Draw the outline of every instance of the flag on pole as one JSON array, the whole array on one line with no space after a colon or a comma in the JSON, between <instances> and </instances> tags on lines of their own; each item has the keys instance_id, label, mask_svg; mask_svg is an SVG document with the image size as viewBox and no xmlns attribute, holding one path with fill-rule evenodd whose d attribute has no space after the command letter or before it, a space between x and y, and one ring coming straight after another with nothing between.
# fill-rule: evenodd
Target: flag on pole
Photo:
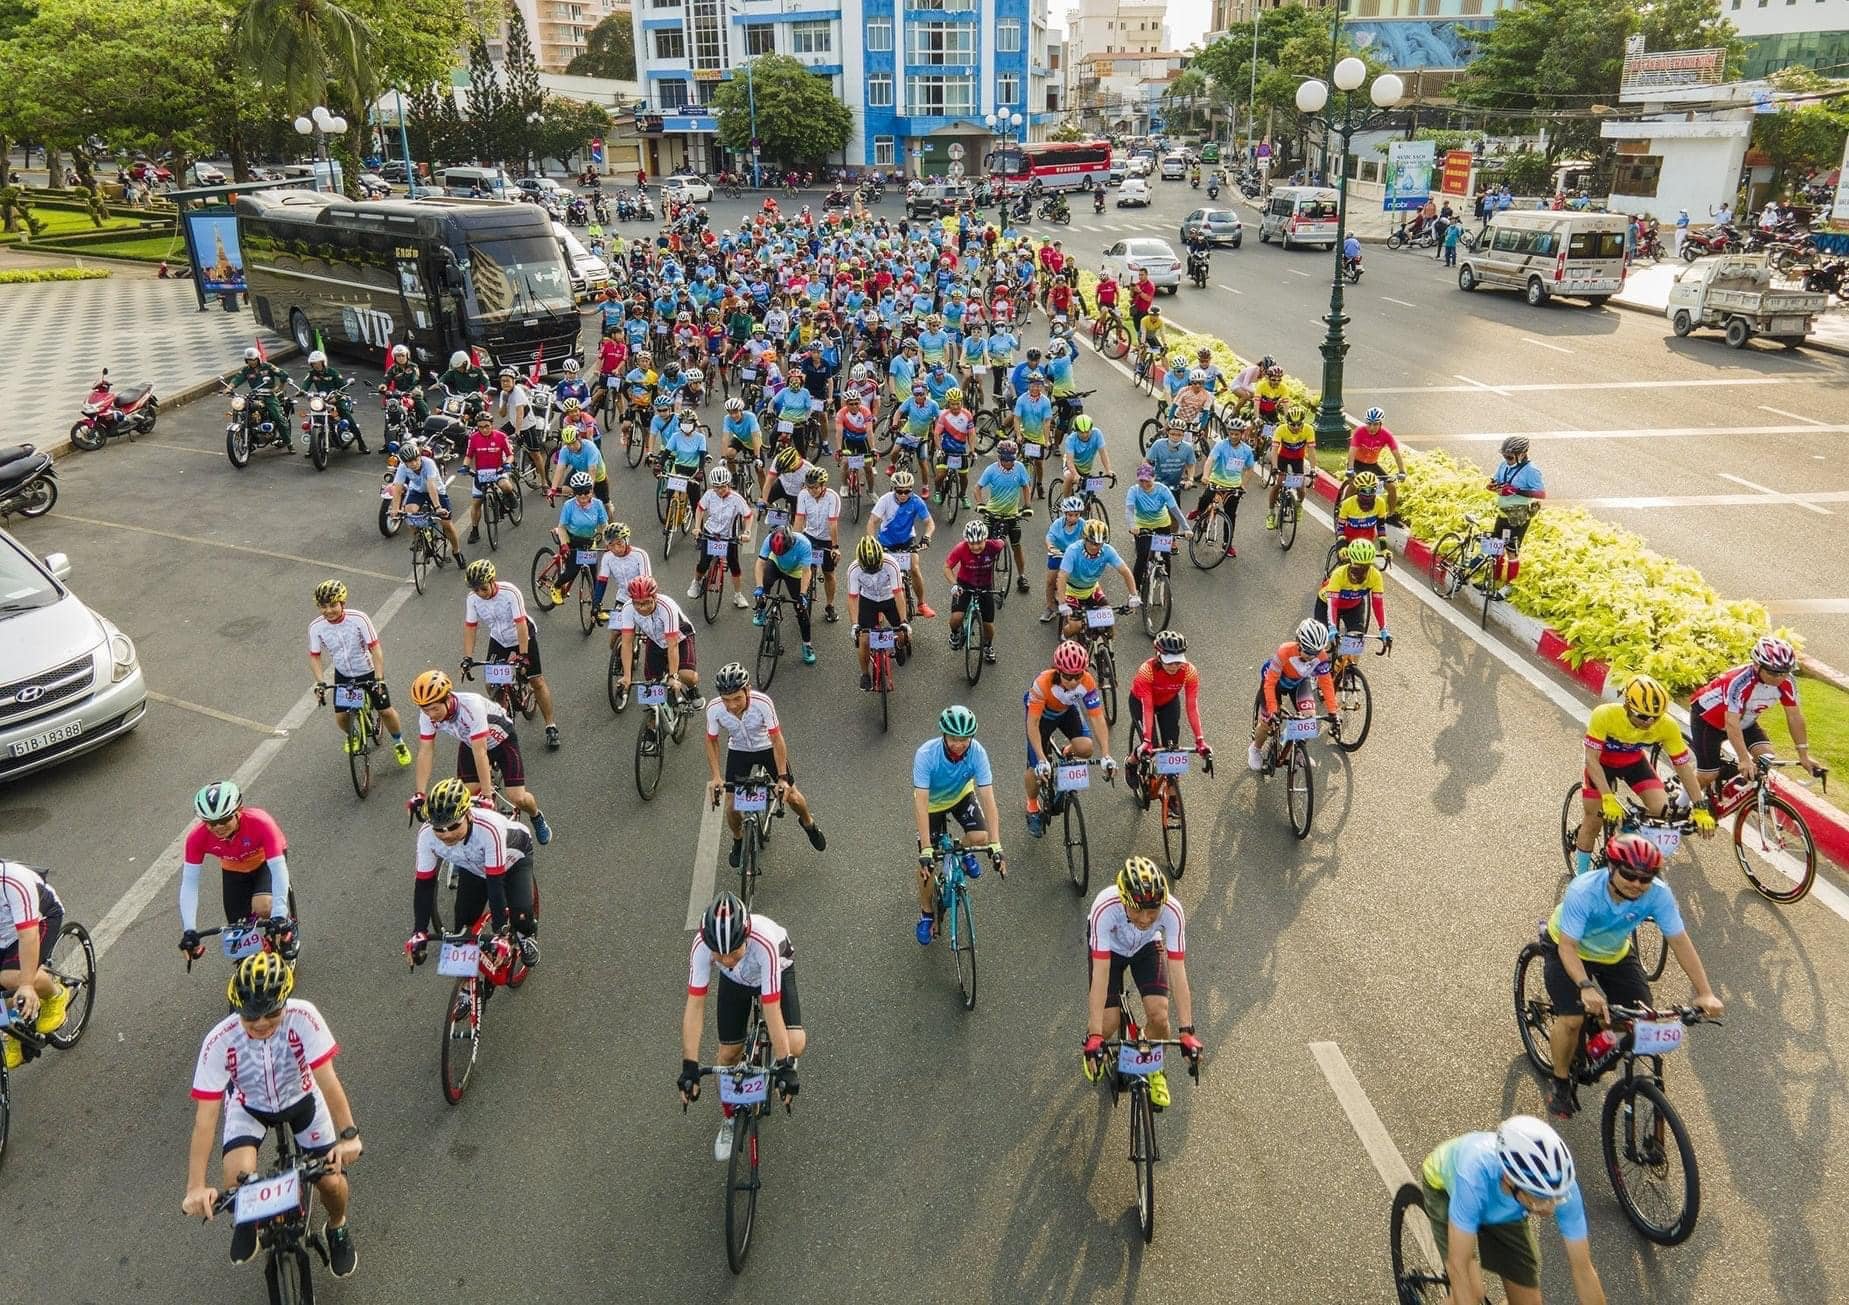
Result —
<instances>
[{"instance_id":1,"label":"flag on pole","mask_svg":"<svg viewBox=\"0 0 1849 1305\"><path fill-rule=\"evenodd\" d=\"M315 328L315 351L326 353L322 334L319 328Z\"/></svg>"},{"instance_id":2,"label":"flag on pole","mask_svg":"<svg viewBox=\"0 0 1849 1305\"><path fill-rule=\"evenodd\" d=\"M389 370L392 366L393 352L393 344L388 334L384 341L384 360L383 365L385 370Z\"/></svg>"},{"instance_id":3,"label":"flag on pole","mask_svg":"<svg viewBox=\"0 0 1849 1305\"><path fill-rule=\"evenodd\" d=\"M481 367L481 360L477 346L471 344L468 351L468 355L471 367Z\"/></svg>"},{"instance_id":4,"label":"flag on pole","mask_svg":"<svg viewBox=\"0 0 1849 1305\"><path fill-rule=\"evenodd\" d=\"M252 341L257 352L259 360L266 363L268 362L267 353L259 336Z\"/></svg>"},{"instance_id":5,"label":"flag on pole","mask_svg":"<svg viewBox=\"0 0 1849 1305\"><path fill-rule=\"evenodd\" d=\"M528 377L529 385L539 385L542 376L543 350L543 345L536 356Z\"/></svg>"}]
</instances>

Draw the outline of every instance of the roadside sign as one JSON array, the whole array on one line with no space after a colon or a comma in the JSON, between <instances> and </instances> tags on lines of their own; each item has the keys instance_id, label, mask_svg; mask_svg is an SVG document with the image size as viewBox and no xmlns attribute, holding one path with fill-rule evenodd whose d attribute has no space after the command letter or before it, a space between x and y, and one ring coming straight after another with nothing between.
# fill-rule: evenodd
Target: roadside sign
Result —
<instances>
[{"instance_id":1,"label":"roadside sign","mask_svg":"<svg viewBox=\"0 0 1849 1305\"><path fill-rule=\"evenodd\" d=\"M964 166L961 162L953 161L947 166L947 174L954 179L961 179L965 174Z\"/></svg>"},{"instance_id":2,"label":"roadside sign","mask_svg":"<svg viewBox=\"0 0 1849 1305\"><path fill-rule=\"evenodd\" d=\"M947 153L949 158L954 161L964 158L965 148L960 142L956 142L949 145Z\"/></svg>"}]
</instances>

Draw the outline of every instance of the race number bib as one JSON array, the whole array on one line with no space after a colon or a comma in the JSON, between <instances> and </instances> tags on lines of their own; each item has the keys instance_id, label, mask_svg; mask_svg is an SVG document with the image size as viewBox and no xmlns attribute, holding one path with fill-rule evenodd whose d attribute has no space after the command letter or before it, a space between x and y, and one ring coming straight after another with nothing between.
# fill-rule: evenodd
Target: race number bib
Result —
<instances>
[{"instance_id":1,"label":"race number bib","mask_svg":"<svg viewBox=\"0 0 1849 1305\"><path fill-rule=\"evenodd\" d=\"M763 1103L768 1099L769 1074L761 1071L743 1076L723 1072L718 1075L722 1103L735 1106L751 1106Z\"/></svg>"},{"instance_id":2,"label":"race number bib","mask_svg":"<svg viewBox=\"0 0 1849 1305\"><path fill-rule=\"evenodd\" d=\"M577 549L574 554L576 564L581 567L591 567L596 565L598 561L598 554L595 550Z\"/></svg>"},{"instance_id":3,"label":"race number bib","mask_svg":"<svg viewBox=\"0 0 1849 1305\"><path fill-rule=\"evenodd\" d=\"M729 553L729 541L724 539L707 539L704 550L709 557L726 558Z\"/></svg>"},{"instance_id":4,"label":"race number bib","mask_svg":"<svg viewBox=\"0 0 1849 1305\"><path fill-rule=\"evenodd\" d=\"M1683 834L1678 829L1659 827L1645 826L1638 831L1650 842L1656 846L1665 858L1673 857L1679 850Z\"/></svg>"},{"instance_id":5,"label":"race number bib","mask_svg":"<svg viewBox=\"0 0 1849 1305\"><path fill-rule=\"evenodd\" d=\"M1141 1049L1126 1042L1120 1048L1118 1060L1118 1073L1138 1077L1144 1077L1163 1070L1165 1047L1157 1046Z\"/></svg>"},{"instance_id":6,"label":"race number bib","mask_svg":"<svg viewBox=\"0 0 1849 1305\"><path fill-rule=\"evenodd\" d=\"M357 685L336 685L332 696L336 709L347 710L357 709L365 705L367 695L365 690Z\"/></svg>"},{"instance_id":7,"label":"race number bib","mask_svg":"<svg viewBox=\"0 0 1849 1305\"><path fill-rule=\"evenodd\" d=\"M1479 540L1479 549L1482 556L1487 557L1495 557L1504 554L1506 547L1504 539L1496 537L1485 537Z\"/></svg>"},{"instance_id":8,"label":"race number bib","mask_svg":"<svg viewBox=\"0 0 1849 1305\"><path fill-rule=\"evenodd\" d=\"M912 563L912 556L909 552L895 550L888 555L901 572L910 571Z\"/></svg>"},{"instance_id":9,"label":"race number bib","mask_svg":"<svg viewBox=\"0 0 1849 1305\"><path fill-rule=\"evenodd\" d=\"M1150 536L1150 552L1158 554L1169 554L1173 552L1174 544L1174 536L1166 534L1158 534Z\"/></svg>"},{"instance_id":10,"label":"race number bib","mask_svg":"<svg viewBox=\"0 0 1849 1305\"><path fill-rule=\"evenodd\" d=\"M793 421L780 419L777 423L777 431L780 433L793 433L794 425Z\"/></svg>"},{"instance_id":11,"label":"race number bib","mask_svg":"<svg viewBox=\"0 0 1849 1305\"><path fill-rule=\"evenodd\" d=\"M261 950L264 938L263 929L255 927L229 926L220 934L223 954L230 959L239 960Z\"/></svg>"},{"instance_id":12,"label":"race number bib","mask_svg":"<svg viewBox=\"0 0 1849 1305\"><path fill-rule=\"evenodd\" d=\"M1090 766L1085 762L1060 763L1056 768L1055 776L1057 789L1061 792L1069 792L1088 789L1090 781Z\"/></svg>"},{"instance_id":13,"label":"race number bib","mask_svg":"<svg viewBox=\"0 0 1849 1305\"><path fill-rule=\"evenodd\" d=\"M646 707L655 707L664 705L667 697L666 685L657 683L651 683L640 686L637 690L637 700L640 705Z\"/></svg>"},{"instance_id":14,"label":"race number bib","mask_svg":"<svg viewBox=\"0 0 1849 1305\"><path fill-rule=\"evenodd\" d=\"M1673 1020L1639 1021L1634 1025L1634 1051L1640 1055L1663 1055L1679 1050L1686 1031L1680 1020Z\"/></svg>"},{"instance_id":15,"label":"race number bib","mask_svg":"<svg viewBox=\"0 0 1849 1305\"><path fill-rule=\"evenodd\" d=\"M441 947L438 960L438 974L451 977L467 977L475 974L479 968L480 950L478 943L444 943Z\"/></svg>"},{"instance_id":16,"label":"race number bib","mask_svg":"<svg viewBox=\"0 0 1849 1305\"><path fill-rule=\"evenodd\" d=\"M1184 773L1189 767L1189 756L1184 750L1155 752L1153 759L1153 768L1156 773L1162 775L1174 775Z\"/></svg>"},{"instance_id":17,"label":"race number bib","mask_svg":"<svg viewBox=\"0 0 1849 1305\"><path fill-rule=\"evenodd\" d=\"M683 493L687 490L689 482L684 477L671 476L667 479L666 486L669 493Z\"/></svg>"},{"instance_id":18,"label":"race number bib","mask_svg":"<svg viewBox=\"0 0 1849 1305\"><path fill-rule=\"evenodd\" d=\"M868 630L868 644L870 650L881 651L889 651L894 648L896 640L896 631L884 628Z\"/></svg>"},{"instance_id":19,"label":"race number bib","mask_svg":"<svg viewBox=\"0 0 1849 1305\"><path fill-rule=\"evenodd\" d=\"M1283 487L1290 490L1299 490L1303 488L1306 479L1302 474L1288 473L1283 478Z\"/></svg>"},{"instance_id":20,"label":"race number bib","mask_svg":"<svg viewBox=\"0 0 1849 1305\"><path fill-rule=\"evenodd\" d=\"M1314 717L1286 719L1283 724L1283 737L1286 742L1304 741L1315 738L1319 731L1320 722Z\"/></svg>"},{"instance_id":21,"label":"race number bib","mask_svg":"<svg viewBox=\"0 0 1849 1305\"><path fill-rule=\"evenodd\" d=\"M766 810L768 803L768 789L761 785L734 789L733 806L735 811L741 813L760 812Z\"/></svg>"},{"instance_id":22,"label":"race number bib","mask_svg":"<svg viewBox=\"0 0 1849 1305\"><path fill-rule=\"evenodd\" d=\"M865 464L865 460L864 456L856 455L850 455L847 459L847 466L853 470L859 470L864 468Z\"/></svg>"},{"instance_id":23,"label":"race number bib","mask_svg":"<svg viewBox=\"0 0 1849 1305\"><path fill-rule=\"evenodd\" d=\"M1098 476L1092 476L1085 479L1085 488L1088 493L1096 494L1101 493L1109 487L1110 482L1106 477Z\"/></svg>"},{"instance_id":24,"label":"race number bib","mask_svg":"<svg viewBox=\"0 0 1849 1305\"><path fill-rule=\"evenodd\" d=\"M1364 636L1357 634L1343 634L1340 639L1338 648L1340 656L1353 657L1361 654L1364 646Z\"/></svg>"},{"instance_id":25,"label":"race number bib","mask_svg":"<svg viewBox=\"0 0 1849 1305\"><path fill-rule=\"evenodd\" d=\"M781 508L772 508L767 511L766 522L767 528L773 530L787 525L790 519L787 511Z\"/></svg>"},{"instance_id":26,"label":"race number bib","mask_svg":"<svg viewBox=\"0 0 1849 1305\"><path fill-rule=\"evenodd\" d=\"M961 469L964 464L964 459L958 455L946 455L946 465L947 469L954 470Z\"/></svg>"},{"instance_id":27,"label":"race number bib","mask_svg":"<svg viewBox=\"0 0 1849 1305\"><path fill-rule=\"evenodd\" d=\"M752 381L756 379L758 374L756 368L745 368L741 370L741 379L745 381Z\"/></svg>"},{"instance_id":28,"label":"race number bib","mask_svg":"<svg viewBox=\"0 0 1849 1305\"><path fill-rule=\"evenodd\" d=\"M291 1169L285 1172L250 1181L239 1188L234 1203L234 1220L238 1224L254 1223L300 1209L302 1197L299 1170Z\"/></svg>"},{"instance_id":29,"label":"race number bib","mask_svg":"<svg viewBox=\"0 0 1849 1305\"><path fill-rule=\"evenodd\" d=\"M509 662L490 662L483 666L484 683L491 685L507 685L515 682L516 674L515 667Z\"/></svg>"},{"instance_id":30,"label":"race number bib","mask_svg":"<svg viewBox=\"0 0 1849 1305\"><path fill-rule=\"evenodd\" d=\"M478 468L475 472L475 481L478 486L486 487L493 484L502 477L503 473L499 468L490 469Z\"/></svg>"},{"instance_id":31,"label":"race number bib","mask_svg":"<svg viewBox=\"0 0 1849 1305\"><path fill-rule=\"evenodd\" d=\"M1086 609L1086 623L1089 628L1096 629L1103 629L1113 627L1115 620L1115 613L1113 609L1107 606Z\"/></svg>"}]
</instances>

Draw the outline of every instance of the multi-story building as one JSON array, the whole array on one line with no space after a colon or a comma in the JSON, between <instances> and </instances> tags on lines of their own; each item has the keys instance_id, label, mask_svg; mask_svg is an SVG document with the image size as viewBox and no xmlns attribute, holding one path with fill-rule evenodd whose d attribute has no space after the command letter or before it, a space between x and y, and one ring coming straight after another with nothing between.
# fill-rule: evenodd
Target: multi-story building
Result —
<instances>
[{"instance_id":1,"label":"multi-story building","mask_svg":"<svg viewBox=\"0 0 1849 1305\"><path fill-rule=\"evenodd\" d=\"M631 9L628 0L512 0L526 22L537 65L545 72L563 73L572 59L587 50L589 31L606 17L615 14L627 15ZM487 41L490 55L497 63L505 61L504 27L502 32L492 34Z\"/></svg>"},{"instance_id":2,"label":"multi-story building","mask_svg":"<svg viewBox=\"0 0 1849 1305\"><path fill-rule=\"evenodd\" d=\"M635 0L634 18L638 64L647 102L641 113L652 171L665 173L681 166L710 171L750 168L749 157L732 157L719 145L711 101L716 85L743 75L751 59L773 53L792 56L807 65L855 115L848 144L834 158L805 161L830 166L897 168L940 175L956 164L974 175L995 141L982 119L996 110L1020 112L1028 139L1042 136L1058 113L1045 108L1048 82L1046 0L867 0L845 7L818 0Z\"/></svg>"},{"instance_id":3,"label":"multi-story building","mask_svg":"<svg viewBox=\"0 0 1849 1305\"><path fill-rule=\"evenodd\" d=\"M1078 58L1073 107L1081 126L1099 133L1142 135L1152 131L1151 118L1159 116L1158 102L1168 86L1180 72L1187 57L1184 52L1155 50L1136 52L1092 52Z\"/></svg>"},{"instance_id":4,"label":"multi-story building","mask_svg":"<svg viewBox=\"0 0 1849 1305\"><path fill-rule=\"evenodd\" d=\"M1838 77L1849 62L1849 0L1721 0L1721 15L1731 21L1748 46L1742 75L1752 80L1788 67L1800 64Z\"/></svg>"}]
</instances>

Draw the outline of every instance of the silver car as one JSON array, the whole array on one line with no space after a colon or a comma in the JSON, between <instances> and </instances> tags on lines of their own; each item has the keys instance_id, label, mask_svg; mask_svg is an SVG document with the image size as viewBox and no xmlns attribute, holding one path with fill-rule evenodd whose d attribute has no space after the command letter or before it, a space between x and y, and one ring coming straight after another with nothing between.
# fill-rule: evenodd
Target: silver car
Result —
<instances>
[{"instance_id":1,"label":"silver car","mask_svg":"<svg viewBox=\"0 0 1849 1305\"><path fill-rule=\"evenodd\" d=\"M1182 263L1166 240L1150 237L1137 237L1117 241L1104 250L1104 266L1123 284L1135 283L1135 271L1148 270L1152 283L1158 288L1172 294L1178 291L1182 275Z\"/></svg>"},{"instance_id":2,"label":"silver car","mask_svg":"<svg viewBox=\"0 0 1849 1305\"><path fill-rule=\"evenodd\" d=\"M0 531L0 779L13 779L88 751L137 726L146 710L147 690L132 641L109 621L90 609L63 584L71 569L63 553L51 553L42 562L5 531Z\"/></svg>"}]
</instances>

